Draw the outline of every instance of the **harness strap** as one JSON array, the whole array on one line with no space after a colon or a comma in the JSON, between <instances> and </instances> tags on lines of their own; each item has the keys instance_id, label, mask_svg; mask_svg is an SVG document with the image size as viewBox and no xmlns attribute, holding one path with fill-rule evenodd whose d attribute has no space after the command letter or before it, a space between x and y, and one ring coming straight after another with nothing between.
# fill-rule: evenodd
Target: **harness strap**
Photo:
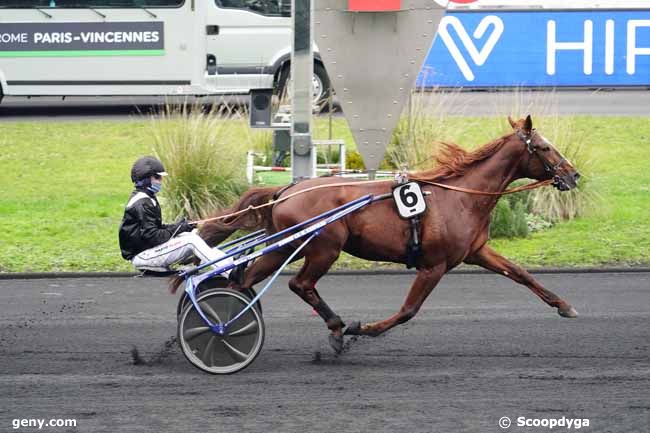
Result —
<instances>
[{"instance_id":1,"label":"harness strap","mask_svg":"<svg viewBox=\"0 0 650 433\"><path fill-rule=\"evenodd\" d=\"M291 183L283 187L279 190L274 193L272 197L272 198L274 201L278 200L283 193L290 188L299 183L298 181L292 181Z\"/></svg>"},{"instance_id":2,"label":"harness strap","mask_svg":"<svg viewBox=\"0 0 650 433\"><path fill-rule=\"evenodd\" d=\"M326 188L349 186L356 186L379 183L392 182L391 180L373 180L371 181L362 181L341 183L333 184L319 185L295 192L286 196L274 200L270 200L266 203L256 206L251 205L244 209L228 214L219 216L190 222L190 224L201 224L210 221L226 219L243 213L273 205L287 200L295 196L311 191ZM552 179L534 182L530 184L506 190L502 192L488 192L454 186L412 177L411 179L418 182L433 185L445 189L472 194L492 196L500 196L537 188L549 185L554 182Z\"/></svg>"}]
</instances>

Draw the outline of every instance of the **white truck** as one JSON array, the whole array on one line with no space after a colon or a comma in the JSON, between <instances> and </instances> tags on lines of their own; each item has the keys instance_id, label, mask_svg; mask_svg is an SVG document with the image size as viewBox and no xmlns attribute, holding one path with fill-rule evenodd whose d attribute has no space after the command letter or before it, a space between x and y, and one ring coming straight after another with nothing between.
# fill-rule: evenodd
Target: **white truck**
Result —
<instances>
[{"instance_id":1,"label":"white truck","mask_svg":"<svg viewBox=\"0 0 650 433\"><path fill-rule=\"evenodd\" d=\"M251 89L272 87L274 76L266 70L251 68L242 74L231 68L226 70L222 82L216 54L206 47L210 43L212 50L224 47L232 62L242 58L229 45L239 45L240 52L246 50L248 36L240 30L247 28L246 24L239 25L239 30L219 35L220 23L233 23L257 14L240 10L219 8L213 0L8 0L0 3L0 97L85 96L203 95L238 92L246 93ZM240 13L247 15L238 19Z\"/></svg>"},{"instance_id":2,"label":"white truck","mask_svg":"<svg viewBox=\"0 0 650 433\"><path fill-rule=\"evenodd\" d=\"M120 96L246 94L255 89L274 88L282 91L288 80L291 49L291 0L5 0L0 3L0 97L77 96ZM551 8L647 8L649 0L596 1L572 0L434 0L452 9ZM314 100L321 100L329 93L330 81L315 49L314 82ZM197 62L204 64L205 80L200 84L192 76L197 70ZM206 45L198 49L193 35L203 33ZM200 7L202 17L195 12Z\"/></svg>"}]
</instances>

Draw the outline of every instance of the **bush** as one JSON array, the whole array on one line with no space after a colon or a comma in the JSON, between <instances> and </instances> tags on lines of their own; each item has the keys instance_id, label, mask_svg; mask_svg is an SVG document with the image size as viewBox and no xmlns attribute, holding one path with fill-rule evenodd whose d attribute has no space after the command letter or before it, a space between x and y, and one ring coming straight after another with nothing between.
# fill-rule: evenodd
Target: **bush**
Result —
<instances>
[{"instance_id":1,"label":"bush","mask_svg":"<svg viewBox=\"0 0 650 433\"><path fill-rule=\"evenodd\" d=\"M517 204L521 203L526 213L531 213L531 190L522 191L504 196L509 202L513 210ZM525 185L530 182L526 180L519 180L509 185L508 188L510 189Z\"/></svg>"},{"instance_id":2,"label":"bush","mask_svg":"<svg viewBox=\"0 0 650 433\"><path fill-rule=\"evenodd\" d=\"M553 225L551 222L547 221L542 217L538 215L532 214L528 213L530 214L526 214L526 217L528 228L529 233L536 232L546 230L552 227Z\"/></svg>"},{"instance_id":3,"label":"bush","mask_svg":"<svg viewBox=\"0 0 650 433\"><path fill-rule=\"evenodd\" d=\"M346 154L346 168L349 170L365 170L365 166L362 157L358 151L348 151Z\"/></svg>"},{"instance_id":4,"label":"bush","mask_svg":"<svg viewBox=\"0 0 650 433\"><path fill-rule=\"evenodd\" d=\"M513 213L508 201L506 200L499 200L491 216L490 235L491 238L508 237L512 237L512 227Z\"/></svg>"},{"instance_id":5,"label":"bush","mask_svg":"<svg viewBox=\"0 0 650 433\"><path fill-rule=\"evenodd\" d=\"M519 201L514 205L513 218L513 233L514 237L527 237L529 232L526 215L526 208L524 202Z\"/></svg>"},{"instance_id":6,"label":"bush","mask_svg":"<svg viewBox=\"0 0 650 433\"><path fill-rule=\"evenodd\" d=\"M175 219L182 216L192 219L202 218L216 210L227 207L248 188L245 173L246 155L235 132L245 121L239 122L232 118L232 113L226 109L212 109L205 111L202 106L185 104L178 106L167 105L164 112L151 119L151 132L154 150L171 176L165 181L161 196L167 218Z\"/></svg>"},{"instance_id":7,"label":"bush","mask_svg":"<svg viewBox=\"0 0 650 433\"><path fill-rule=\"evenodd\" d=\"M502 197L498 202L491 216L490 235L491 238L502 238L525 237L529 234L525 209L525 205L522 201L518 201L512 208L508 197Z\"/></svg>"}]
</instances>

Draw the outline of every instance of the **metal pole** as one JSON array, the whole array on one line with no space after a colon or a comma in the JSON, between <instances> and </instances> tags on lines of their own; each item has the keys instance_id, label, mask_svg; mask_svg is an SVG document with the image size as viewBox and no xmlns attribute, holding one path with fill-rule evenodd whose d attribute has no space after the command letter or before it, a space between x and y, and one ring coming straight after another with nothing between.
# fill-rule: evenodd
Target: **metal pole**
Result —
<instances>
[{"instance_id":1,"label":"metal pole","mask_svg":"<svg viewBox=\"0 0 650 433\"><path fill-rule=\"evenodd\" d=\"M313 14L312 0L292 0L293 31L291 68L292 86L292 113L291 140L292 176L295 181L316 176L316 153L313 148L311 134L312 108L313 46L312 42Z\"/></svg>"}]
</instances>

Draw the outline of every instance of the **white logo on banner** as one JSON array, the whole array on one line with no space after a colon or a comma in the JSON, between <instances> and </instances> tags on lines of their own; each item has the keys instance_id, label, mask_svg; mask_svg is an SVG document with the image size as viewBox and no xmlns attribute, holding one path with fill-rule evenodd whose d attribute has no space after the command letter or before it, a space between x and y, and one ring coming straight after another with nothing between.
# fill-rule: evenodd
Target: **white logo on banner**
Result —
<instances>
[{"instance_id":1,"label":"white logo on banner","mask_svg":"<svg viewBox=\"0 0 650 433\"><path fill-rule=\"evenodd\" d=\"M493 25L493 29L483 47L479 50L465 29L461 21L457 17L446 15L439 25L438 34L442 39L467 81L473 81L475 76L469 65L448 30L449 26L453 27L469 54L475 65L481 66L486 62L494 47L500 38L504 30L504 25L502 20L497 16L492 15L484 17L479 24L472 35L475 40L483 38L491 25Z\"/></svg>"}]
</instances>

